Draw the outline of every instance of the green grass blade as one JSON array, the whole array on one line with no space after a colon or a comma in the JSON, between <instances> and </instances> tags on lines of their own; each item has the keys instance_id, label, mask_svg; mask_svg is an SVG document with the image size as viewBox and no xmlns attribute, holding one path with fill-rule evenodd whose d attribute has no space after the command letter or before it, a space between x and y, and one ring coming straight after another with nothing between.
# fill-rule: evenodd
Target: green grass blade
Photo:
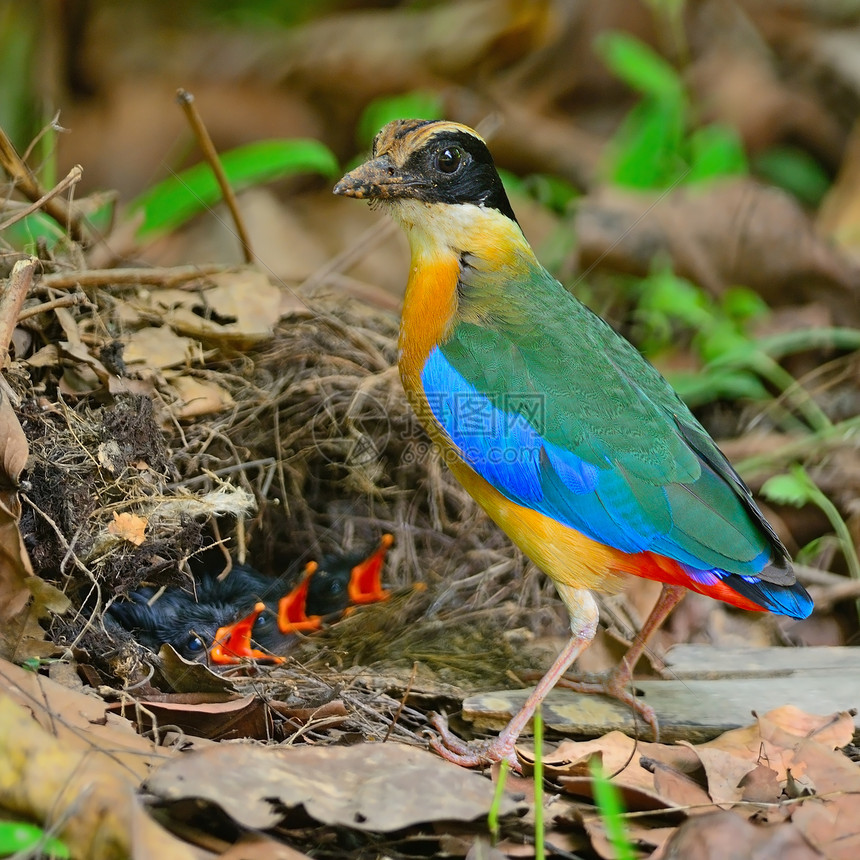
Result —
<instances>
[{"instance_id":1,"label":"green grass blade","mask_svg":"<svg viewBox=\"0 0 860 860\"><path fill-rule=\"evenodd\" d=\"M635 854L627 835L622 816L625 812L620 794L615 786L605 775L602 764L599 758L595 756L590 760L589 765L593 782L592 784L595 802L601 814L607 839L614 848L616 860L635 860Z\"/></svg>"},{"instance_id":2,"label":"green grass blade","mask_svg":"<svg viewBox=\"0 0 860 860\"><path fill-rule=\"evenodd\" d=\"M490 832L493 847L498 843L500 834L499 815L499 811L504 794L504 790L510 765L506 759L501 762L492 803L488 815L488 828Z\"/></svg>"}]
</instances>

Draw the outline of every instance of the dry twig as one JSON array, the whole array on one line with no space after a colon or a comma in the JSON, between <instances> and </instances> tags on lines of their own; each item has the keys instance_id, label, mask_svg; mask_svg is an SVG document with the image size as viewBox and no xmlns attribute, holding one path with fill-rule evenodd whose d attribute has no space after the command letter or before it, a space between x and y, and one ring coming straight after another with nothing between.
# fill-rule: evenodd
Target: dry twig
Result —
<instances>
[{"instance_id":1,"label":"dry twig","mask_svg":"<svg viewBox=\"0 0 860 860\"><path fill-rule=\"evenodd\" d=\"M235 194L229 182L211 138L194 103L193 95L180 87L177 91L177 101L184 112L207 161L215 176L226 204L232 216L241 245L245 262L249 264L254 263L254 256L249 236L239 209Z\"/></svg>"},{"instance_id":2,"label":"dry twig","mask_svg":"<svg viewBox=\"0 0 860 860\"><path fill-rule=\"evenodd\" d=\"M38 202L41 208L62 227L66 230L74 241L79 242L83 240L82 217L74 211L70 203L61 197L45 192L32 172L17 152L13 144L1 127L0 129L0 163L20 191L31 201ZM70 176L75 172L74 167ZM73 186L73 181L68 187Z\"/></svg>"}]
</instances>

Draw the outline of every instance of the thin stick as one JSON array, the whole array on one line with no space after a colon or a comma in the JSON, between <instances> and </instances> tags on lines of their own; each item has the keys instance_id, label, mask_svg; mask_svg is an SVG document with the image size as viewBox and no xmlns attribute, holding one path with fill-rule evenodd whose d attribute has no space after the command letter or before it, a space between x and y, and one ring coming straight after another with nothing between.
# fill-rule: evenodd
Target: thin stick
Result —
<instances>
[{"instance_id":1,"label":"thin stick","mask_svg":"<svg viewBox=\"0 0 860 860\"><path fill-rule=\"evenodd\" d=\"M22 321L46 312L59 308L81 305L88 301L87 297L82 293L75 293L64 296L52 301L47 302L22 310L18 316L18 323Z\"/></svg>"},{"instance_id":2,"label":"thin stick","mask_svg":"<svg viewBox=\"0 0 860 860\"><path fill-rule=\"evenodd\" d=\"M406 701L412 689L416 676L418 665L417 661L413 665L411 675L408 683L401 698L397 709L393 717L383 738L382 743L386 743L389 739L402 714L406 704Z\"/></svg>"},{"instance_id":3,"label":"thin stick","mask_svg":"<svg viewBox=\"0 0 860 860\"><path fill-rule=\"evenodd\" d=\"M81 165L75 165L70 171L67 176L49 191L37 200L17 212L8 219L0 224L0 231L5 229L43 207L46 202L51 199L62 193L79 182L83 173Z\"/></svg>"},{"instance_id":4,"label":"thin stick","mask_svg":"<svg viewBox=\"0 0 860 860\"><path fill-rule=\"evenodd\" d=\"M210 264L208 265L191 265L162 268L134 268L94 269L62 274L48 274L41 279L40 286L53 289L73 289L79 287L106 287L116 285L141 285L175 287L194 279L231 270L236 267Z\"/></svg>"},{"instance_id":5,"label":"thin stick","mask_svg":"<svg viewBox=\"0 0 860 860\"><path fill-rule=\"evenodd\" d=\"M249 237L239 210L236 197L227 177L210 136L194 103L194 95L182 88L178 88L176 96L177 102L183 110L195 135L207 162L212 169L222 193L225 202L232 216L241 245L245 263L254 263L254 256Z\"/></svg>"},{"instance_id":6,"label":"thin stick","mask_svg":"<svg viewBox=\"0 0 860 860\"><path fill-rule=\"evenodd\" d=\"M36 269L41 263L36 257L29 258L17 261L14 265L9 280L7 289L0 296L0 366L4 366L9 352L9 346L15 328L17 324L23 303L32 285Z\"/></svg>"},{"instance_id":7,"label":"thin stick","mask_svg":"<svg viewBox=\"0 0 860 860\"><path fill-rule=\"evenodd\" d=\"M12 179L18 189L30 200L35 202L45 197L45 192L32 172L17 152L13 144L1 127L0 129L0 164ZM73 214L72 206L62 197L48 197L42 205L44 211L69 233L70 237L77 242L82 241L81 216Z\"/></svg>"}]
</instances>

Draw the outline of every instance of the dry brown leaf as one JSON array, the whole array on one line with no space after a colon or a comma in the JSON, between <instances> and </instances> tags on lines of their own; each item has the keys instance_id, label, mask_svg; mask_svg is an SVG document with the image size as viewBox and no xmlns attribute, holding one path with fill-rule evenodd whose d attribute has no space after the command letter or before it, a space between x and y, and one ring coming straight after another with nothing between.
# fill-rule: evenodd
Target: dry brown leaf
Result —
<instances>
[{"instance_id":1,"label":"dry brown leaf","mask_svg":"<svg viewBox=\"0 0 860 860\"><path fill-rule=\"evenodd\" d=\"M782 792L776 772L770 768L760 763L742 779L740 784L743 790L741 799L748 802L769 803L776 803L780 798Z\"/></svg>"},{"instance_id":2,"label":"dry brown leaf","mask_svg":"<svg viewBox=\"0 0 860 860\"><path fill-rule=\"evenodd\" d=\"M691 819L683 824L651 860L715 860L822 860L822 855L808 844L797 828L787 823L768 826L756 826L732 811L720 811Z\"/></svg>"},{"instance_id":3,"label":"dry brown leaf","mask_svg":"<svg viewBox=\"0 0 860 860\"><path fill-rule=\"evenodd\" d=\"M74 856L96 860L133 856L147 860L167 857L190 860L195 856L186 846L165 832L142 811L136 791L140 779L148 773L151 764L168 756L149 741L139 737L127 721L106 713L105 704L94 697L67 689L46 678L0 660L0 807L26 816L54 830L70 847Z\"/></svg>"},{"instance_id":4,"label":"dry brown leaf","mask_svg":"<svg viewBox=\"0 0 860 860\"><path fill-rule=\"evenodd\" d=\"M19 420L5 392L0 391L0 449L2 449L2 458L0 462L0 488L17 489L19 478L29 455L29 446Z\"/></svg>"},{"instance_id":5,"label":"dry brown leaf","mask_svg":"<svg viewBox=\"0 0 860 860\"><path fill-rule=\"evenodd\" d=\"M244 835L230 848L219 856L219 860L310 860L309 856L287 845L262 834L249 834Z\"/></svg>"},{"instance_id":6,"label":"dry brown leaf","mask_svg":"<svg viewBox=\"0 0 860 860\"><path fill-rule=\"evenodd\" d=\"M229 392L216 382L204 381L188 376L181 376L171 380L171 385L176 391L179 402L172 407L173 414L180 420L188 420L235 407L235 402Z\"/></svg>"},{"instance_id":7,"label":"dry brown leaf","mask_svg":"<svg viewBox=\"0 0 860 860\"><path fill-rule=\"evenodd\" d=\"M854 721L851 714L843 711L835 714L821 715L810 714L792 705L787 705L764 714L767 720L790 733L799 737L809 737L817 743L834 749L843 747L850 743L854 734Z\"/></svg>"},{"instance_id":8,"label":"dry brown leaf","mask_svg":"<svg viewBox=\"0 0 860 860\"><path fill-rule=\"evenodd\" d=\"M173 649L171 645L165 643L161 647L157 656L153 661L165 682L177 693L222 693L235 690L233 685L225 678L211 671L205 664L186 660Z\"/></svg>"},{"instance_id":9,"label":"dry brown leaf","mask_svg":"<svg viewBox=\"0 0 860 860\"><path fill-rule=\"evenodd\" d=\"M228 272L211 277L216 287L197 293L182 292L165 314L165 321L179 332L210 342L228 343L238 348L246 348L270 337L279 318L282 299L281 290L270 283L264 273L251 269L244 269L237 272ZM153 297L163 301L166 294L158 293Z\"/></svg>"},{"instance_id":10,"label":"dry brown leaf","mask_svg":"<svg viewBox=\"0 0 860 860\"><path fill-rule=\"evenodd\" d=\"M135 546L139 546L143 544L146 538L146 531L148 524L148 519L126 512L114 512L114 519L107 527L107 531L113 535L127 541Z\"/></svg>"},{"instance_id":11,"label":"dry brown leaf","mask_svg":"<svg viewBox=\"0 0 860 860\"><path fill-rule=\"evenodd\" d=\"M718 749L739 758L766 765L775 771L780 782L785 783L787 769L791 769L796 778L804 777L807 765L798 752L809 744L825 753L830 752L838 745L845 745L853 734L853 719L845 713L830 716L819 716L809 715L792 706L785 706L758 717L757 722L747 727L728 732L713 740L697 747L697 752L703 748ZM835 753L838 758L847 761L841 754Z\"/></svg>"},{"instance_id":12,"label":"dry brown leaf","mask_svg":"<svg viewBox=\"0 0 860 860\"><path fill-rule=\"evenodd\" d=\"M0 802L4 809L35 819L63 839L76 857L106 860L131 857L132 837L139 846L135 856L150 857L192 858L192 854L183 844L168 834L146 815L134 816L140 811L135 784L126 771L112 760L109 751L101 752L76 739L61 741L39 725L25 708L15 703L6 695L0 693ZM153 850L143 853L145 845Z\"/></svg>"},{"instance_id":13,"label":"dry brown leaf","mask_svg":"<svg viewBox=\"0 0 860 860\"><path fill-rule=\"evenodd\" d=\"M263 829L278 825L287 810L300 806L311 816L322 823L386 833L416 824L439 821L472 821L485 816L493 802L494 787L480 775L448 763L428 751L395 743L363 744L350 747L326 746L266 747L220 745L182 756L181 760L168 762L147 781L146 789L167 802L190 798L213 802L244 827ZM514 802L505 796L500 806L502 815L514 810Z\"/></svg>"},{"instance_id":14,"label":"dry brown leaf","mask_svg":"<svg viewBox=\"0 0 860 860\"><path fill-rule=\"evenodd\" d=\"M860 855L860 797L856 794L841 794L821 800L814 799L805 801L792 814L791 821L800 833L829 860L856 860Z\"/></svg>"},{"instance_id":15,"label":"dry brown leaf","mask_svg":"<svg viewBox=\"0 0 860 860\"><path fill-rule=\"evenodd\" d=\"M465 857L465 860L505 860L509 855L494 847L485 839L479 837L474 840Z\"/></svg>"},{"instance_id":16,"label":"dry brown leaf","mask_svg":"<svg viewBox=\"0 0 860 860\"><path fill-rule=\"evenodd\" d=\"M202 357L201 345L194 339L178 335L168 326L144 328L134 332L124 339L123 359L128 365L139 364L162 369L178 366L200 361Z\"/></svg>"},{"instance_id":17,"label":"dry brown leaf","mask_svg":"<svg viewBox=\"0 0 860 860\"><path fill-rule=\"evenodd\" d=\"M667 765L654 761L653 766L654 787L659 796L671 802L671 805L697 807L708 804L712 801L708 793L694 780L689 776Z\"/></svg>"},{"instance_id":18,"label":"dry brown leaf","mask_svg":"<svg viewBox=\"0 0 860 860\"><path fill-rule=\"evenodd\" d=\"M223 694L213 699L213 694L199 694L166 694L160 697L147 696L131 703L126 701L109 706L115 711L130 719L137 719L139 731L146 732L153 728L153 717L158 725L171 725L190 735L219 740L232 740L246 738L265 740L272 737L274 731L265 701L253 695L242 697L233 694L226 701Z\"/></svg>"},{"instance_id":19,"label":"dry brown leaf","mask_svg":"<svg viewBox=\"0 0 860 860\"><path fill-rule=\"evenodd\" d=\"M655 786L654 774L640 764L642 758L659 761L675 755L675 751L660 744L640 743L618 731L613 731L600 738L583 742L563 741L554 754L553 759L565 758L572 762L578 762L599 753L602 757L604 773L613 774L612 781L619 790L628 810L662 809L678 805L670 798L661 796ZM593 781L590 776L559 776L558 780L569 793L584 797L593 797L592 786Z\"/></svg>"},{"instance_id":20,"label":"dry brown leaf","mask_svg":"<svg viewBox=\"0 0 860 860\"><path fill-rule=\"evenodd\" d=\"M757 763L746 758L741 758L717 748L690 746L700 759L707 775L708 796L716 804L731 804L741 799L744 793L741 784L748 774L756 768Z\"/></svg>"},{"instance_id":21,"label":"dry brown leaf","mask_svg":"<svg viewBox=\"0 0 860 860\"><path fill-rule=\"evenodd\" d=\"M148 775L150 766L166 758L151 742L137 734L130 722L110 713L106 704L98 698L65 687L48 678L0 659L0 685L17 703L29 708L38 723L62 742L73 744L84 735L94 745L111 751L112 759L138 782Z\"/></svg>"},{"instance_id":22,"label":"dry brown leaf","mask_svg":"<svg viewBox=\"0 0 860 860\"><path fill-rule=\"evenodd\" d=\"M38 621L52 611L65 612L70 603L59 591L34 575L19 529L21 509L17 493L18 480L29 455L29 447L21 425L5 393L0 392L0 500L0 656L21 660L44 651L44 632Z\"/></svg>"}]
</instances>

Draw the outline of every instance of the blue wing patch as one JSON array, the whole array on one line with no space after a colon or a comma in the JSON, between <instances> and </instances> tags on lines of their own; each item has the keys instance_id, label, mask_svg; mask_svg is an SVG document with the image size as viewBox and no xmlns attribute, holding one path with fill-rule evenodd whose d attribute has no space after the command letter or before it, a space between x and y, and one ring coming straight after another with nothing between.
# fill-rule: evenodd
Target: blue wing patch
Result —
<instances>
[{"instance_id":1,"label":"blue wing patch","mask_svg":"<svg viewBox=\"0 0 860 860\"><path fill-rule=\"evenodd\" d=\"M439 349L435 348L429 355L422 372L422 385L431 410L467 464L512 501L536 509L597 541L631 553L649 549L658 535L639 506L630 503L623 492L613 493L604 486L613 475L609 462L602 468L544 440L537 429L519 413L505 408L507 395L492 398L478 391L456 371ZM690 564L700 563L695 557L689 556ZM603 489L604 500L596 493L599 487Z\"/></svg>"}]
</instances>

